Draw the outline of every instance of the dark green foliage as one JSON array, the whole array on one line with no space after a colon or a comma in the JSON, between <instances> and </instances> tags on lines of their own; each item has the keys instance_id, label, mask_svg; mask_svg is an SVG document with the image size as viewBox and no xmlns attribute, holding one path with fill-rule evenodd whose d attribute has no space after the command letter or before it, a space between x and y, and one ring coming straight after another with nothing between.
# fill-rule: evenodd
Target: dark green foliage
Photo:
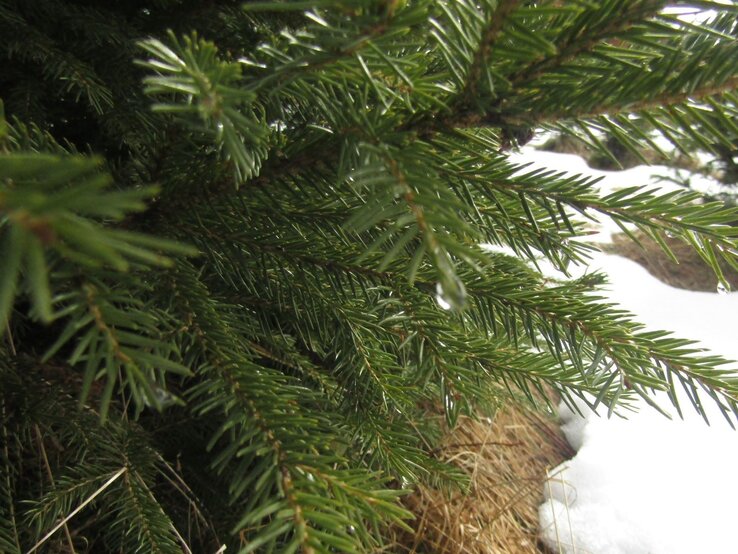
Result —
<instances>
[{"instance_id":1,"label":"dark green foliage","mask_svg":"<svg viewBox=\"0 0 738 554\"><path fill-rule=\"evenodd\" d=\"M211 3L158 0L118 3L48 0L4 1L0 1L0 50L5 60L0 87L5 116L0 117L0 396L2 443L0 454L0 551L155 552L267 552L372 552L381 547L386 525L413 525L398 500L414 483L464 487L464 478L434 458L434 443L461 414L489 413L511 396L537 402L550 387L570 403L576 396L617 409L638 397L683 386L697 411L711 398L732 422L738 407L738 374L688 341L645 329L596 295L604 276L552 280L537 269L542 261L562 270L588 259L587 220L610 217L630 233L637 228L664 246L667 232L688 242L719 275L721 258L736 267L738 211L690 194L631 188L601 196L595 179L515 166L505 153L546 126L598 143L604 130L634 151L652 141L644 121L683 148L695 142L721 149L731 141L715 124L735 125L738 47L730 35L738 7L708 2L670 2L718 10L706 24L687 24L663 11L666 3L652 0L550 1L383 0Z\"/></svg>"}]
</instances>

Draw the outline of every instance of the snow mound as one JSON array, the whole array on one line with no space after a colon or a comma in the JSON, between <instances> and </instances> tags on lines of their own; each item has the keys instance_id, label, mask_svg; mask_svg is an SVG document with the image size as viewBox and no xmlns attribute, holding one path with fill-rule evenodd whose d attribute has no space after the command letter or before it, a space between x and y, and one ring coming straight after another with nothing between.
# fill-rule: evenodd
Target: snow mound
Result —
<instances>
[{"instance_id":1,"label":"snow mound","mask_svg":"<svg viewBox=\"0 0 738 554\"><path fill-rule=\"evenodd\" d=\"M582 404L583 417L562 404L560 411L562 429L570 443L578 452L573 459L552 470L544 492L545 500L539 511L541 535L545 543L554 550L566 553L625 554L661 554L728 553L738 551L735 540L736 501L738 494L738 433L730 428L716 408L706 404L711 426L695 413L687 399L682 400L684 419L668 419L643 403L637 413L627 413L627 419L615 416L608 419L606 409L594 414ZM738 360L738 346L734 323L738 308L738 294L722 295L687 291L670 287L655 279L639 265L623 258L601 255L594 261L611 279L609 296L651 328L673 330L677 335L698 340L713 352ZM669 407L669 402L665 395L656 399L662 407Z\"/></svg>"},{"instance_id":2,"label":"snow mound","mask_svg":"<svg viewBox=\"0 0 738 554\"><path fill-rule=\"evenodd\" d=\"M554 552L569 554L725 554L738 552L734 526L738 517L738 434L728 425L718 410L704 397L711 426L706 425L682 393L683 420L677 416L665 394L655 400L675 416L669 420L641 401L636 412L626 412L627 419L616 415L608 418L606 408L594 413L584 405L579 406L582 416L564 405L559 407L562 430L577 453L575 457L550 471L539 512L541 540ZM582 273L598 269L609 275L610 284L605 296L633 314L635 319L653 330L673 331L677 337L695 339L711 352L738 361L738 293L720 294L679 290L657 280L641 266L624 258L604 254L596 255L589 266L576 269ZM656 181L656 177L669 174L669 168L642 166L619 172L593 170L578 156L524 149L512 161L603 178L597 185L603 194L634 184L671 191L676 185ZM594 241L607 242L618 227L604 219ZM544 273L556 273L543 262Z\"/></svg>"}]
</instances>

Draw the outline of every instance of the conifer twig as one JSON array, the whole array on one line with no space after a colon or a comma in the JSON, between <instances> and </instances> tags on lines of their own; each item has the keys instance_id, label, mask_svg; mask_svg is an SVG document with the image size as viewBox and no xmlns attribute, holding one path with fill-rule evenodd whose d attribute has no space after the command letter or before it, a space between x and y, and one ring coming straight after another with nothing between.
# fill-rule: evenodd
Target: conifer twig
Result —
<instances>
[{"instance_id":1,"label":"conifer twig","mask_svg":"<svg viewBox=\"0 0 738 554\"><path fill-rule=\"evenodd\" d=\"M63 526L90 503L100 494L117 480L122 475L127 471L127 467L123 467L112 476L89 497L52 529L30 549L25 554L32 554Z\"/></svg>"},{"instance_id":2,"label":"conifer twig","mask_svg":"<svg viewBox=\"0 0 738 554\"><path fill-rule=\"evenodd\" d=\"M579 41L573 40L562 47L556 55L539 59L520 71L511 79L511 83L515 86L527 83L532 81L554 68L558 67L582 54L590 51L605 40L627 30L635 24L641 22L647 17L657 14L664 6L665 2L661 0L643 2L643 5L636 4L632 7L624 2L623 7L627 11L622 18L614 18L598 32L586 35Z\"/></svg>"},{"instance_id":3,"label":"conifer twig","mask_svg":"<svg viewBox=\"0 0 738 554\"><path fill-rule=\"evenodd\" d=\"M650 98L640 100L624 105L617 105L607 106L596 111L568 112L560 112L545 114L533 121L526 121L524 123L541 125L574 118L581 119L588 119L600 116L615 115L621 113L633 113L667 106L671 106L692 100L699 100L738 89L738 75L729 78L718 84L710 84L688 91L660 95ZM514 120L520 124L525 121L521 120Z\"/></svg>"},{"instance_id":4,"label":"conifer twig","mask_svg":"<svg viewBox=\"0 0 738 554\"><path fill-rule=\"evenodd\" d=\"M485 65L496 40L501 33L508 15L514 11L520 3L520 0L501 0L497 5L495 10L490 13L488 23L482 35L472 63L468 72L467 82L462 95L463 100L467 103L474 97L483 66Z\"/></svg>"},{"instance_id":5,"label":"conifer twig","mask_svg":"<svg viewBox=\"0 0 738 554\"><path fill-rule=\"evenodd\" d=\"M44 444L40 429L37 423L34 426L36 437L43 460L47 475L52 486L54 486L55 482ZM74 544L67 524L64 522L63 529L72 554L75 554Z\"/></svg>"}]
</instances>

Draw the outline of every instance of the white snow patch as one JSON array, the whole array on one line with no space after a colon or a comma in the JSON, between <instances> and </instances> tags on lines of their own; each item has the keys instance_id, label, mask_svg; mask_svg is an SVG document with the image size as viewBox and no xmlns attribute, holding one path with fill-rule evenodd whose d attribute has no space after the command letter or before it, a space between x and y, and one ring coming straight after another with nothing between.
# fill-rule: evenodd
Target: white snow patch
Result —
<instances>
[{"instance_id":1,"label":"white snow patch","mask_svg":"<svg viewBox=\"0 0 738 554\"><path fill-rule=\"evenodd\" d=\"M738 498L738 477L735 470L738 459L738 434L729 427L716 408L707 401L705 405L712 424L709 428L693 410L688 400L681 395L684 420L666 418L641 402L637 413L627 413L627 420L617 416L608 419L605 409L594 415L584 404L580 407L583 417L560 405L562 429L577 453L575 457L550 472L551 479L545 490L546 501L540 508L541 537L552 548L565 553L628 554L664 554L727 553L736 551L733 523L736 517L735 503ZM602 255L595 261L610 275L612 282L610 296L651 328L676 330L680 336L697 339L714 352L738 359L738 348L731 325L738 310L738 293L725 296L674 289L653 278L639 265L623 258ZM668 399L662 395L656 397L661 406L669 407Z\"/></svg>"},{"instance_id":2,"label":"white snow patch","mask_svg":"<svg viewBox=\"0 0 738 554\"><path fill-rule=\"evenodd\" d=\"M545 490L545 501L540 508L540 531L542 539L554 552L608 554L717 554L738 552L734 532L738 494L738 432L732 430L708 398L703 398L712 424L708 427L682 393L683 421L676 416L671 421L640 401L638 413L627 412L627 419L615 415L608 419L606 408L595 414L582 404L583 417L562 405L560 411L563 432L577 452L575 457L551 471ZM636 319L651 329L674 331L676 336L698 340L712 352L731 359L738 359L735 325L738 308L738 293L722 295L676 289L657 280L638 264L616 256L596 254L588 268L578 268L581 272L600 269L609 275L611 284L606 291L608 298L634 314ZM592 171L578 156L523 150L514 161L532 161L537 165L574 173L605 176L599 185L603 194L627 186L650 184L659 167L640 167L621 172ZM664 394L655 397L660 406L675 414ZM606 241L612 228L605 224L605 231L599 238Z\"/></svg>"}]
</instances>

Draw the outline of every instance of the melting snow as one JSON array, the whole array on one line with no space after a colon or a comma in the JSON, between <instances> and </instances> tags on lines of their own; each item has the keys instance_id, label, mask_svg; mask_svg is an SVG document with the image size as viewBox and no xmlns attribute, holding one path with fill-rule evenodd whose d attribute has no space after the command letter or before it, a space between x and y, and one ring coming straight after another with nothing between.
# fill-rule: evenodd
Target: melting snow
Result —
<instances>
[{"instance_id":1,"label":"melting snow","mask_svg":"<svg viewBox=\"0 0 738 554\"><path fill-rule=\"evenodd\" d=\"M584 418L562 405L560 409L562 429L577 453L574 458L551 470L540 512L540 531L542 539L554 552L606 554L716 554L738 552L734 527L738 497L738 433L729 427L716 408L706 403L712 425L708 427L685 398L682 404L685 419L668 419L642 403L637 413L628 413L626 418L593 413L583 406ZM601 254L593 259L590 269L599 268L609 275L611 281L607 296L635 315L635 319L654 329L673 331L679 337L695 339L715 353L738 361L738 343L735 324L738 311L738 293L723 294L694 292L673 288L657 280L638 264L620 257ZM525 148L514 160L575 173L604 176L599 185L604 193L622 187L642 184L653 186L652 176L669 170L661 167L639 167L620 172L606 172L589 169L578 156L537 151ZM597 239L607 240L612 228L606 225ZM659 398L659 405L669 407L668 399Z\"/></svg>"}]
</instances>

